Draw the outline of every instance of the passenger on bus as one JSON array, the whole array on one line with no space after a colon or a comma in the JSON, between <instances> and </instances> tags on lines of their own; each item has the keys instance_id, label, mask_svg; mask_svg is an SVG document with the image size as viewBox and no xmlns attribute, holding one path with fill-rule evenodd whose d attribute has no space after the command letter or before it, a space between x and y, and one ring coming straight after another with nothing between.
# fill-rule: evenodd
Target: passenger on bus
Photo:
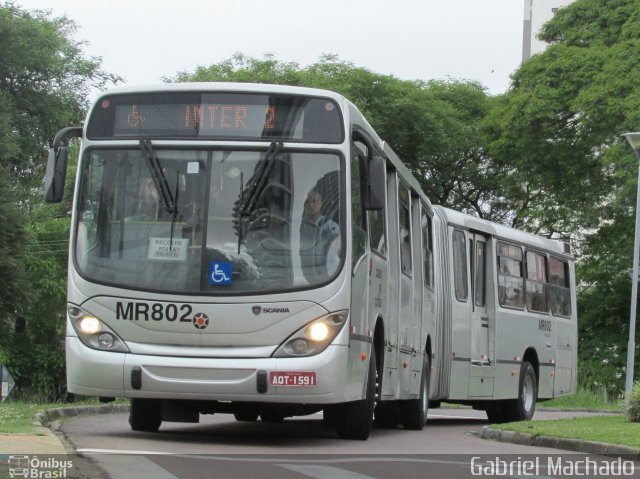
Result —
<instances>
[{"instance_id":1,"label":"passenger on bus","mask_svg":"<svg viewBox=\"0 0 640 479\"><path fill-rule=\"evenodd\" d=\"M139 193L135 209L135 218L138 220L154 220L158 218L159 197L157 189L151 177L147 177L142 182L139 191Z\"/></svg>"}]
</instances>

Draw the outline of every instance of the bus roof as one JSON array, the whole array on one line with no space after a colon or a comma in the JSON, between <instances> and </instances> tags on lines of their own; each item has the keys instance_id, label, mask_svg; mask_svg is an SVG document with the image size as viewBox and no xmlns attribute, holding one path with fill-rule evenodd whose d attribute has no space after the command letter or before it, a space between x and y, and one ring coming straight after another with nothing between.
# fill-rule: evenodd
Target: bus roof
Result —
<instances>
[{"instance_id":1,"label":"bus roof","mask_svg":"<svg viewBox=\"0 0 640 479\"><path fill-rule=\"evenodd\" d=\"M531 248L549 252L566 257L573 257L566 249L567 244L560 240L549 239L527 232L496 223L440 206L433 207L446 221L450 225L489 234L505 241L510 241L530 246Z\"/></svg>"},{"instance_id":2,"label":"bus roof","mask_svg":"<svg viewBox=\"0 0 640 479\"><path fill-rule=\"evenodd\" d=\"M183 82L181 83L166 83L143 85L130 85L112 88L100 93L99 98L107 95L122 94L144 93L167 92L210 92L249 92L302 95L326 97L342 102L347 101L345 97L333 91L314 88L284 85L256 83L220 82Z\"/></svg>"}]
</instances>

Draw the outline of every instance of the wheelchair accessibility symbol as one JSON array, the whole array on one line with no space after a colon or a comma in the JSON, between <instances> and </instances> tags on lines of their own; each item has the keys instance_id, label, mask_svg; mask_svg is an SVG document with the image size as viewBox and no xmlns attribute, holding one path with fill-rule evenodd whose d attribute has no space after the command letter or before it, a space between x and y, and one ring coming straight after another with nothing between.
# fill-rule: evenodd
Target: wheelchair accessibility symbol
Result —
<instances>
[{"instance_id":1,"label":"wheelchair accessibility symbol","mask_svg":"<svg viewBox=\"0 0 640 479\"><path fill-rule=\"evenodd\" d=\"M209 283L212 285L232 285L232 274L233 264L230 262L209 262Z\"/></svg>"}]
</instances>

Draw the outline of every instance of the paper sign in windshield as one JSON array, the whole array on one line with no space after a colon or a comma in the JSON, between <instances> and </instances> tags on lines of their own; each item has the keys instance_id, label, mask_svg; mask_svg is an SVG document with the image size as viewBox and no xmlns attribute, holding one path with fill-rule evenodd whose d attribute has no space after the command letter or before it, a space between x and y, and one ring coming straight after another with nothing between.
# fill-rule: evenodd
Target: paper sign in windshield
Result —
<instances>
[{"instance_id":1,"label":"paper sign in windshield","mask_svg":"<svg viewBox=\"0 0 640 479\"><path fill-rule=\"evenodd\" d=\"M171 261L185 261L187 257L187 252L189 244L189 239L177 239L150 237L149 242L148 259L152 260Z\"/></svg>"}]
</instances>

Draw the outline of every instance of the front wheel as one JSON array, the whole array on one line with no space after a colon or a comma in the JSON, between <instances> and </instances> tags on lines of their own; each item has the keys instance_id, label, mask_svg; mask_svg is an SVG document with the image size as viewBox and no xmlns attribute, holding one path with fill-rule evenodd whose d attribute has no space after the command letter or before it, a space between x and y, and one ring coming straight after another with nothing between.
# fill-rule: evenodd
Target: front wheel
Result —
<instances>
[{"instance_id":1,"label":"front wheel","mask_svg":"<svg viewBox=\"0 0 640 479\"><path fill-rule=\"evenodd\" d=\"M161 424L162 420L161 400L155 399L132 398L130 401L130 408L129 423L132 430L146 432L157 432Z\"/></svg>"},{"instance_id":2,"label":"front wheel","mask_svg":"<svg viewBox=\"0 0 640 479\"><path fill-rule=\"evenodd\" d=\"M366 440L370 433L372 426L376 387L376 366L375 351L372 347L370 357L366 395L364 399L343 404L340 408L340 412L336 425L336 431L339 437L345 439L349 439Z\"/></svg>"}]
</instances>

